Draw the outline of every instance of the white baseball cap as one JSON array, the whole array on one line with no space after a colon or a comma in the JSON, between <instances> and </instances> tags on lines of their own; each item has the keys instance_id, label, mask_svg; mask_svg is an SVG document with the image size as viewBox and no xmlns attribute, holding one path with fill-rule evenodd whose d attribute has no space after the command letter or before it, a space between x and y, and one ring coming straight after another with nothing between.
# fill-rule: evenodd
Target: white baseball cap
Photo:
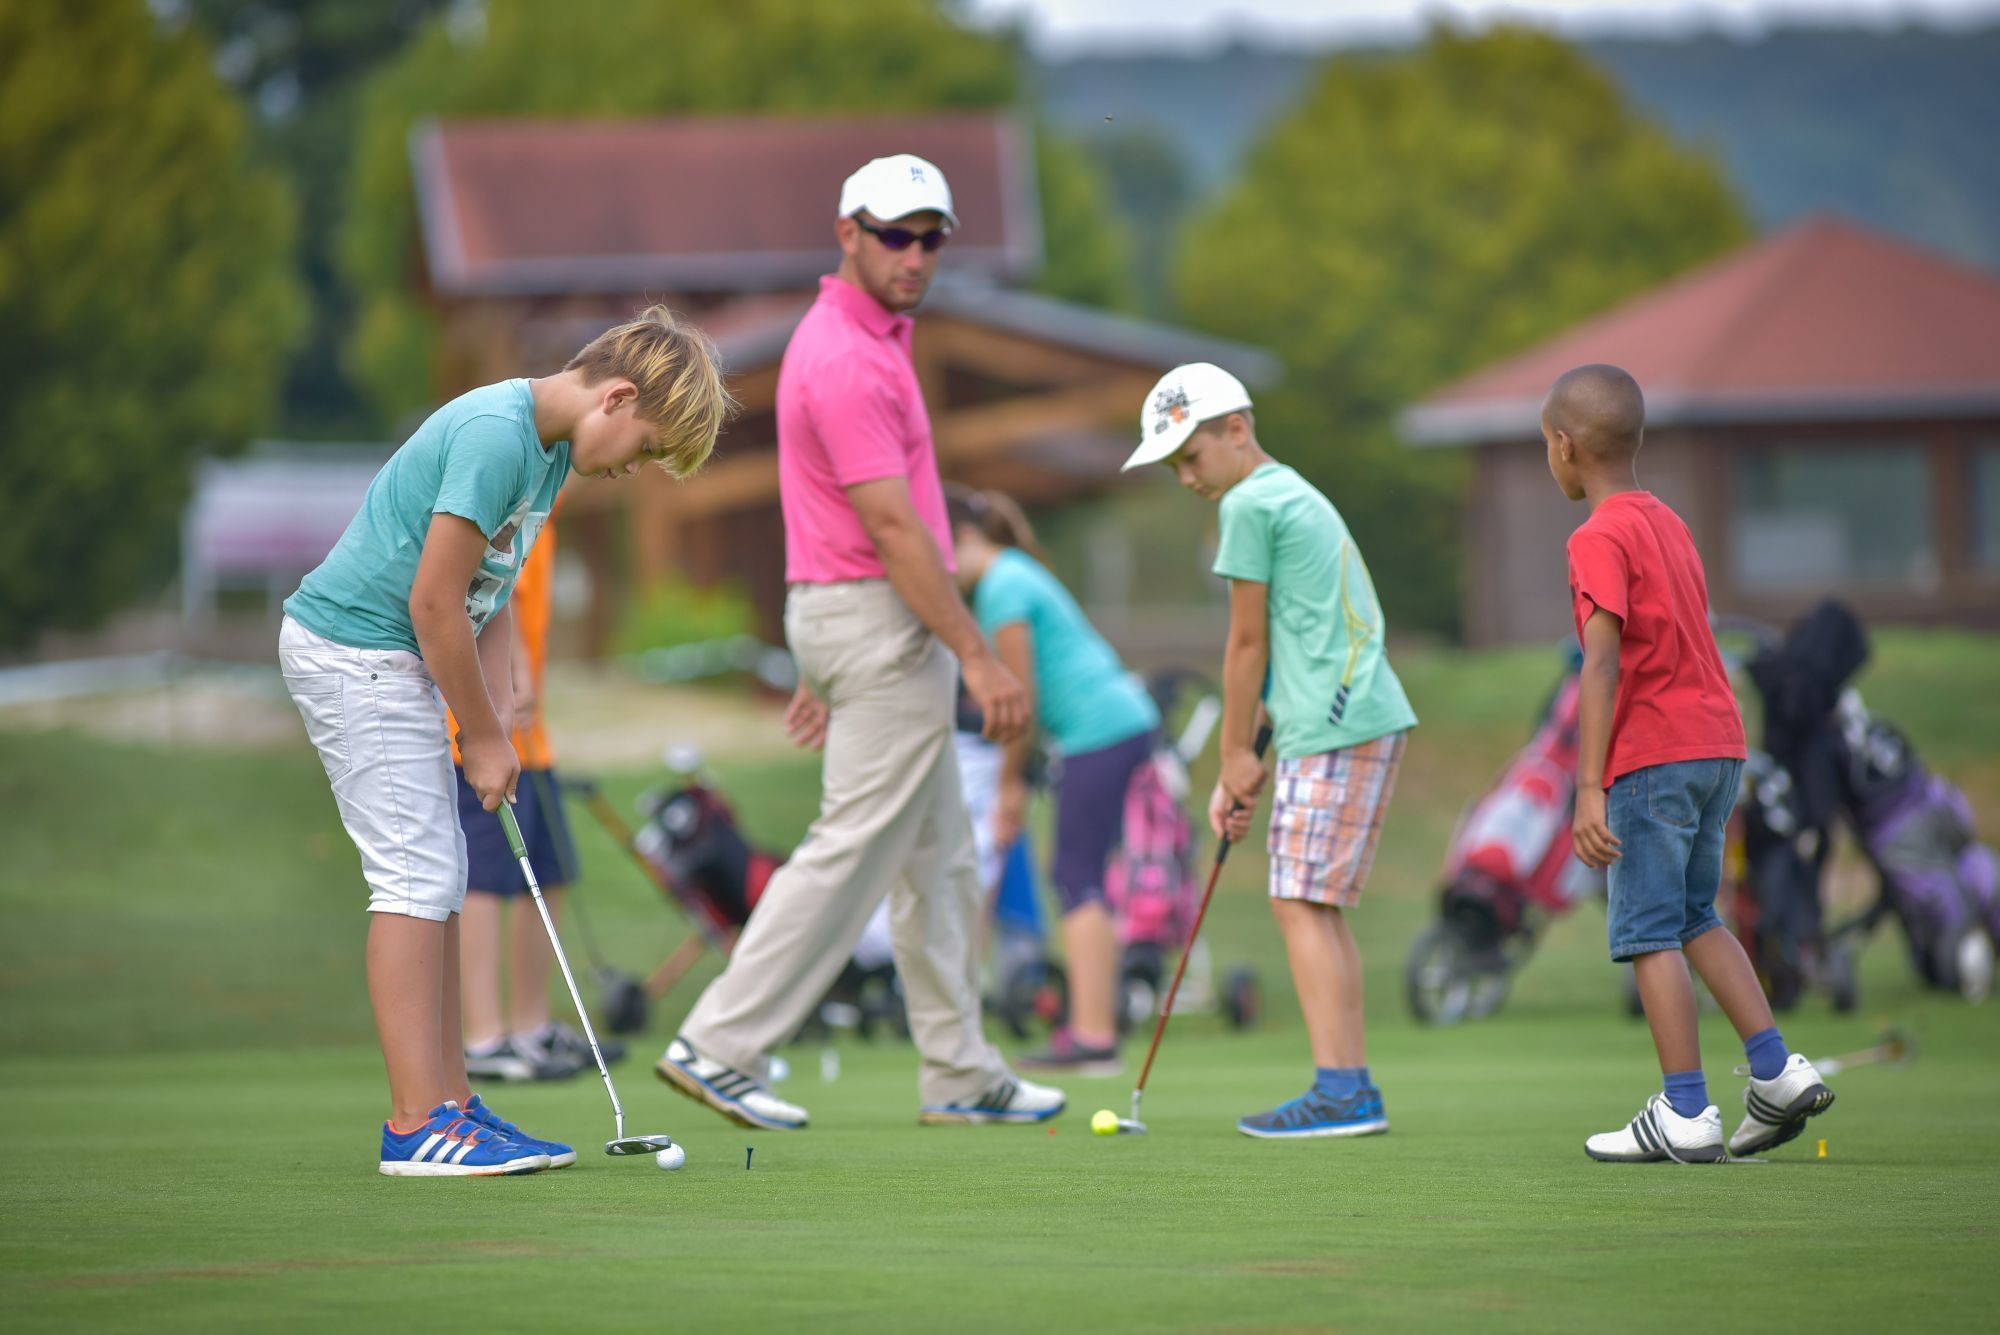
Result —
<instances>
[{"instance_id":1,"label":"white baseball cap","mask_svg":"<svg viewBox=\"0 0 2000 1335\"><path fill-rule=\"evenodd\" d=\"M1123 465L1122 471L1160 462L1175 453L1201 423L1253 407L1247 390L1237 378L1214 364L1204 362L1181 365L1163 376L1148 395L1140 414L1141 443Z\"/></svg>"},{"instance_id":2,"label":"white baseball cap","mask_svg":"<svg viewBox=\"0 0 2000 1335\"><path fill-rule=\"evenodd\" d=\"M885 224L928 209L940 213L948 226L955 227L959 224L952 210L952 196L944 174L935 164L911 154L874 158L847 178L841 190L838 216L844 218L865 210Z\"/></svg>"}]
</instances>

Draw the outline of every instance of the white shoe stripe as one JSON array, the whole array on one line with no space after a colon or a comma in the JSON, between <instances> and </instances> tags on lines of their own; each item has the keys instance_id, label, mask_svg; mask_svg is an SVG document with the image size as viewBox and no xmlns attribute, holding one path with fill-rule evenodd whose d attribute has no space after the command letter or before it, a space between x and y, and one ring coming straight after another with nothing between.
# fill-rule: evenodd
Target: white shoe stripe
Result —
<instances>
[{"instance_id":1,"label":"white shoe stripe","mask_svg":"<svg viewBox=\"0 0 2000 1335\"><path fill-rule=\"evenodd\" d=\"M411 1157L414 1162L426 1162L431 1151L444 1139L440 1133L432 1133L428 1138Z\"/></svg>"},{"instance_id":2,"label":"white shoe stripe","mask_svg":"<svg viewBox=\"0 0 2000 1335\"><path fill-rule=\"evenodd\" d=\"M447 1156L446 1161L455 1165L461 1163L466 1156L475 1148L475 1143L470 1139L466 1139L456 1151Z\"/></svg>"}]
</instances>

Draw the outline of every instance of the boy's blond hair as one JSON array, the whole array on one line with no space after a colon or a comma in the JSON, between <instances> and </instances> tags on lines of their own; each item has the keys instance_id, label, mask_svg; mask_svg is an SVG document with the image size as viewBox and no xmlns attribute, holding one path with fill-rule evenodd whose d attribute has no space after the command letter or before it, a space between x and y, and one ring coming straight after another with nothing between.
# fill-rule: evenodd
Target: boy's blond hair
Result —
<instances>
[{"instance_id":1,"label":"boy's blond hair","mask_svg":"<svg viewBox=\"0 0 2000 1335\"><path fill-rule=\"evenodd\" d=\"M719 354L711 340L697 327L678 318L666 305L652 305L633 319L600 334L574 356L563 369L581 371L587 385L618 377L630 381L638 388L637 416L659 428L662 456L655 461L672 476L681 480L695 473L711 455L721 426L738 406L726 387Z\"/></svg>"}]
</instances>

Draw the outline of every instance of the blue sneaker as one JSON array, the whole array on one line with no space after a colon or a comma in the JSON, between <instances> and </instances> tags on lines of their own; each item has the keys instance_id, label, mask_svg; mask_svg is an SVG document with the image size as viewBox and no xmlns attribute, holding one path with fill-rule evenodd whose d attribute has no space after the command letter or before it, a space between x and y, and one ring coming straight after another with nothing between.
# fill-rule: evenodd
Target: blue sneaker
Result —
<instances>
[{"instance_id":1,"label":"blue sneaker","mask_svg":"<svg viewBox=\"0 0 2000 1335\"><path fill-rule=\"evenodd\" d=\"M530 1151L544 1153L549 1157L549 1168L562 1168L571 1166L578 1160L575 1150L569 1145L526 1135L518 1126L503 1119L483 1101L479 1094L473 1093L465 1107L465 1115L482 1126Z\"/></svg>"},{"instance_id":2,"label":"blue sneaker","mask_svg":"<svg viewBox=\"0 0 2000 1335\"><path fill-rule=\"evenodd\" d=\"M1379 1088L1366 1086L1343 1098L1331 1098L1314 1089L1268 1112L1250 1115L1238 1120L1238 1131L1256 1138L1299 1138L1370 1135L1386 1132L1389 1128Z\"/></svg>"},{"instance_id":3,"label":"blue sneaker","mask_svg":"<svg viewBox=\"0 0 2000 1335\"><path fill-rule=\"evenodd\" d=\"M408 1133L398 1132L390 1124L384 1124L379 1172L393 1176L490 1176L534 1173L550 1166L549 1155L518 1143L469 1118L455 1102L448 1101L438 1106L423 1125Z\"/></svg>"}]
</instances>

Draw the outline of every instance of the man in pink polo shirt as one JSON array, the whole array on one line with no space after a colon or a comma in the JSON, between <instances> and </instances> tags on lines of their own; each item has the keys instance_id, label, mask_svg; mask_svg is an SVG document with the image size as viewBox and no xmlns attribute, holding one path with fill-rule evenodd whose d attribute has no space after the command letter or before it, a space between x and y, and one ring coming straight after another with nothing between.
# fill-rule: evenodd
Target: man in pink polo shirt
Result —
<instances>
[{"instance_id":1,"label":"man in pink polo shirt","mask_svg":"<svg viewBox=\"0 0 2000 1335\"><path fill-rule=\"evenodd\" d=\"M655 1069L669 1084L741 1125L769 1130L804 1127L808 1113L767 1089L768 1053L795 1033L834 980L885 893L889 895L897 967L921 1064L919 1088L924 1123L1040 1122L1063 1110L1061 1092L1017 1079L982 1034L977 958L984 900L952 745L955 684L961 670L993 740L1007 741L1027 725L1028 696L985 642L952 580L952 546L928 417L912 362L910 311L922 301L956 220L946 179L934 164L908 154L871 160L844 183L835 227L843 258L790 340L781 366L777 400L779 476L787 543L786 634L802 679L786 715L787 732L801 745L824 748L821 813L790 861L773 877L723 973L705 990Z\"/></svg>"}]
</instances>

